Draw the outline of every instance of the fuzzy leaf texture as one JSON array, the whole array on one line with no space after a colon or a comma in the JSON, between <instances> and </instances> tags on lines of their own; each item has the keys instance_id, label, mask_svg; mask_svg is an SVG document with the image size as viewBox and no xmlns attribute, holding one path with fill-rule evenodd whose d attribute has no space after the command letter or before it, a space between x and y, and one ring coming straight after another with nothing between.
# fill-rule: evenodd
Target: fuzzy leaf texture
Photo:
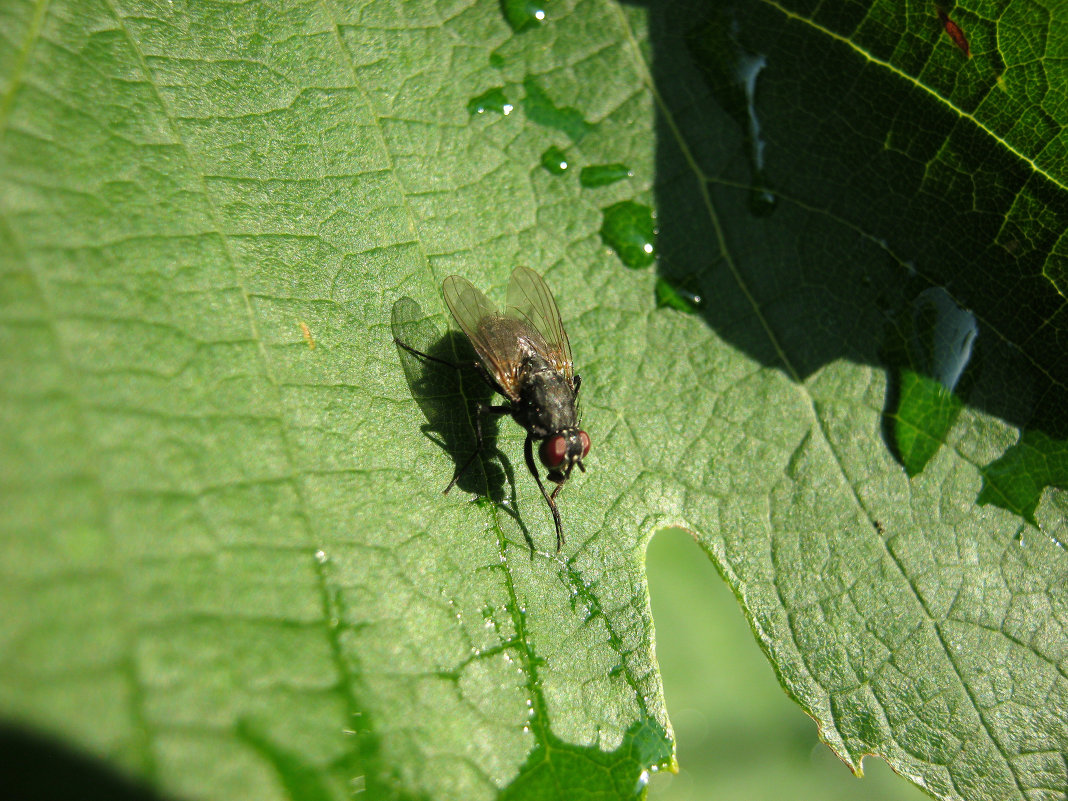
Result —
<instances>
[{"instance_id":1,"label":"fuzzy leaf texture","mask_svg":"<svg viewBox=\"0 0 1068 801\"><path fill-rule=\"evenodd\" d=\"M670 723L655 662L643 560L649 536L668 524L689 527L729 582L781 681L848 765L877 754L938 799L1061 799L1068 784L1068 572L1065 483L1068 241L1068 10L1051 0L936 7L929 3L550 3L542 20L530 3L461 0L283 5L10 0L0 12L0 717L96 755L166 798L342 799L359 790L376 799L625 799L642 797L649 771L673 762ZM550 516L522 460L522 431L506 418L490 435L491 451L444 497L441 491L473 447L473 403L490 399L477 376L424 366L396 349L393 332L448 360L471 355L449 325L439 286L446 275L462 274L500 304L515 264L544 273L560 304L583 380L582 415L594 449L559 497L568 542L557 556Z\"/></svg>"}]
</instances>

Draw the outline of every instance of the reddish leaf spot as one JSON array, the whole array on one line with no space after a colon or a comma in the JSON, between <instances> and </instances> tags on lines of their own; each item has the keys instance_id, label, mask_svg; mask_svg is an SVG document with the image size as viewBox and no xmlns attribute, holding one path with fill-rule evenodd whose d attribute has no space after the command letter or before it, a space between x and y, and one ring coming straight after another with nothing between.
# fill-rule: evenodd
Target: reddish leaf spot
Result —
<instances>
[{"instance_id":1,"label":"reddish leaf spot","mask_svg":"<svg viewBox=\"0 0 1068 801\"><path fill-rule=\"evenodd\" d=\"M946 32L953 41L956 46L964 53L966 57L970 58L970 48L967 39L959 26L949 18L946 12L939 7L937 10L938 17Z\"/></svg>"}]
</instances>

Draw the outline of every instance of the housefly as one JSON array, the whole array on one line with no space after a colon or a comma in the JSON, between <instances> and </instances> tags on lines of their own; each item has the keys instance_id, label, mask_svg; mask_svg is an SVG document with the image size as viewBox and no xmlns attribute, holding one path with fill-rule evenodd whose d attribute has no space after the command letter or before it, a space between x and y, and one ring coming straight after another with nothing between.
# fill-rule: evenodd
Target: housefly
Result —
<instances>
[{"instance_id":1,"label":"housefly","mask_svg":"<svg viewBox=\"0 0 1068 801\"><path fill-rule=\"evenodd\" d=\"M508 402L500 405L479 405L476 421L476 450L458 470L444 492L448 492L483 449L482 419L484 415L509 415L527 431L524 449L525 461L554 517L558 553L565 541L556 498L575 466L585 472L583 461L590 449L590 437L579 426L576 402L582 379L574 373L571 349L555 300L543 279L530 268L518 267L512 273L507 292L507 306L503 314L468 280L455 275L445 278L442 288L444 298L459 327L470 341L479 359L474 365L486 382ZM462 366L425 354L396 339L396 344L418 357L457 368ZM546 478L557 485L551 493L546 490L533 456L536 442L540 461L547 470Z\"/></svg>"}]
</instances>

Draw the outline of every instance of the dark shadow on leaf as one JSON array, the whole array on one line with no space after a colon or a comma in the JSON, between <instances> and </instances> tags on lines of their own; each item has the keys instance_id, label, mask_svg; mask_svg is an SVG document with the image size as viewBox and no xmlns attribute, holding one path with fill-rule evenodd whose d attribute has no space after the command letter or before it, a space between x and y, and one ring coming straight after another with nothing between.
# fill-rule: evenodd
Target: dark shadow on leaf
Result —
<instances>
[{"instance_id":1,"label":"dark shadow on leaf","mask_svg":"<svg viewBox=\"0 0 1068 801\"><path fill-rule=\"evenodd\" d=\"M113 767L43 734L9 723L0 723L0 751L3 755L0 765L0 794L3 798L24 801L67 801L77 799L84 801L163 801L164 797L142 784L115 771Z\"/></svg>"},{"instance_id":2,"label":"dark shadow on leaf","mask_svg":"<svg viewBox=\"0 0 1068 801\"><path fill-rule=\"evenodd\" d=\"M1024 160L926 89L948 95L963 81L993 90L997 69L947 50L946 75L925 68L925 80L947 83L923 88L866 58L862 51L890 61L902 36L926 65L941 33L932 6L930 27L901 13L899 30L888 29L885 44L873 28L853 47L764 3L740 2L733 5L630 0L648 9L654 83L658 95L655 191L658 215L659 278L703 299L698 311L721 338L759 362L801 381L838 359L894 370L904 366L884 360L897 321L924 291L939 286L979 320L979 332L959 393L966 403L1020 427L1037 428L1059 437L1068 436L1067 306L1055 287L1058 242L1068 228L1068 195ZM852 30L845 7L818 22L832 30Z\"/></svg>"},{"instance_id":3,"label":"dark shadow on leaf","mask_svg":"<svg viewBox=\"0 0 1068 801\"><path fill-rule=\"evenodd\" d=\"M463 467L476 448L475 418L479 404L497 405L503 401L488 385L474 366L477 357L467 338L457 331L440 332L415 301L405 296L394 303L390 327L395 339L431 357L460 366L460 369L419 358L398 345L399 359L413 398L417 402L427 421L420 429L454 459L454 473ZM532 552L534 548L532 537L516 511L518 507L515 485L515 471L509 458L496 447L500 417L486 416L482 422L484 447L481 465L473 463L460 475L452 492L462 491L486 497L517 522Z\"/></svg>"}]
</instances>

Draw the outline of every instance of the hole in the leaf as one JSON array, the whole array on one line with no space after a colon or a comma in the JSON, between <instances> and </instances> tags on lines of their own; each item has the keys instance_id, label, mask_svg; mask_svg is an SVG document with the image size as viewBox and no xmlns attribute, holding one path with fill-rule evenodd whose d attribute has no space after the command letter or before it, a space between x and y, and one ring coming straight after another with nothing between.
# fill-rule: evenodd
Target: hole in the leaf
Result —
<instances>
[{"instance_id":1,"label":"hole in the leaf","mask_svg":"<svg viewBox=\"0 0 1068 801\"><path fill-rule=\"evenodd\" d=\"M711 798L776 798L871 801L919 801L927 796L894 774L882 759L866 759L864 779L857 779L817 738L815 725L783 692L772 669L755 640L732 592L690 534L680 529L669 529L654 536L647 551L646 562L656 639L656 654L663 679L668 712L675 731L679 774L662 773L649 781L649 801L686 801Z\"/></svg>"}]
</instances>

